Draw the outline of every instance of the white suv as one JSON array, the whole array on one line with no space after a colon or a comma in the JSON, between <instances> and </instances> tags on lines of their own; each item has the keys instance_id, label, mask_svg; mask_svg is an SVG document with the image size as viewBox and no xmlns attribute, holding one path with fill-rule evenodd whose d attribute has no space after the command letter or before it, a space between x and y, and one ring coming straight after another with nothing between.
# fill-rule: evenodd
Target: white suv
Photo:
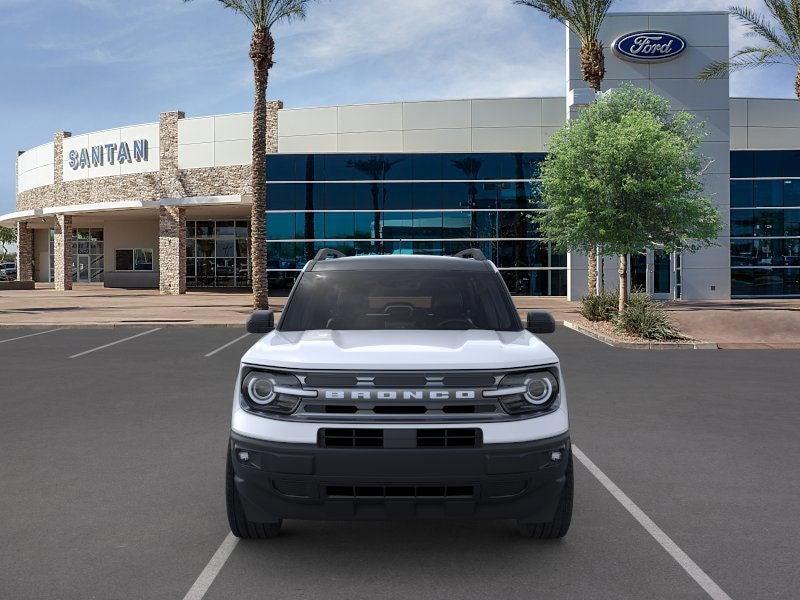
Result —
<instances>
[{"instance_id":1,"label":"white suv","mask_svg":"<svg viewBox=\"0 0 800 600\"><path fill-rule=\"evenodd\" d=\"M243 538L268 538L277 535L283 519L357 519L428 518L515 519L524 537L562 538L571 524L573 476L566 394L557 356L534 334L551 333L556 325L548 313L530 312L524 327L498 269L476 249L450 257L408 256L370 256L347 258L334 250L322 250L303 270L290 295L277 329L271 311L256 311L248 323L248 332L265 334L242 358L234 394L226 483L228 517L232 533Z\"/></svg>"}]
</instances>

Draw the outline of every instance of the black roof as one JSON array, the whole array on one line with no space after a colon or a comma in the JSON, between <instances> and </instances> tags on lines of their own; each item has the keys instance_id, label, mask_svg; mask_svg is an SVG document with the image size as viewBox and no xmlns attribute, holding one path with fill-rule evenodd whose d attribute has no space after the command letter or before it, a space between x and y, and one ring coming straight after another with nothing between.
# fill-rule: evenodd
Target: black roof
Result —
<instances>
[{"instance_id":1,"label":"black roof","mask_svg":"<svg viewBox=\"0 0 800 600\"><path fill-rule=\"evenodd\" d=\"M420 255L366 255L362 256L337 258L317 261L309 267L310 271L347 270L438 270L461 271L485 271L491 269L489 262L466 258Z\"/></svg>"}]
</instances>

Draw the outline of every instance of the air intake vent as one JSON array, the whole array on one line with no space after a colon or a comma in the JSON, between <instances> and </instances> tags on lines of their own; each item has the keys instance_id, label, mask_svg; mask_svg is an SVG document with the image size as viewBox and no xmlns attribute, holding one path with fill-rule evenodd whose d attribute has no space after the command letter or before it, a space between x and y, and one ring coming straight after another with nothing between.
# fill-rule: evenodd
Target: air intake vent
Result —
<instances>
[{"instance_id":1,"label":"air intake vent","mask_svg":"<svg viewBox=\"0 0 800 600\"><path fill-rule=\"evenodd\" d=\"M471 447L469 448L479 447L481 443L480 434L480 429L463 428L451 429L417 429L417 447L422 448L426 447L433 448Z\"/></svg>"},{"instance_id":2,"label":"air intake vent","mask_svg":"<svg viewBox=\"0 0 800 600\"><path fill-rule=\"evenodd\" d=\"M345 486L337 485L335 486L327 486L325 490L328 498L393 499L397 498L442 500L472 498L475 493L474 486L469 485L449 486L423 485L379 485Z\"/></svg>"},{"instance_id":3,"label":"air intake vent","mask_svg":"<svg viewBox=\"0 0 800 600\"><path fill-rule=\"evenodd\" d=\"M383 429L320 429L320 439L322 447L364 448L383 448Z\"/></svg>"}]
</instances>

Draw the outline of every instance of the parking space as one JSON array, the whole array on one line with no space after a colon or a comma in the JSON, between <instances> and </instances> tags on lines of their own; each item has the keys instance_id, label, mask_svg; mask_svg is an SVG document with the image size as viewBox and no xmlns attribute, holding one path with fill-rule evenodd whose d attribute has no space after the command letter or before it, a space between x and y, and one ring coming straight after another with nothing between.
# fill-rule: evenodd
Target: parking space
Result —
<instances>
[{"instance_id":1,"label":"parking space","mask_svg":"<svg viewBox=\"0 0 800 600\"><path fill-rule=\"evenodd\" d=\"M0 339L3 384L0 388L0 540L0 596L18 598L183 598L228 533L223 497L224 455L236 362L255 338L236 328L150 328L3 330ZM611 348L562 328L546 339L561 356L567 378L574 443L712 580L732 598L796 598L796 557L800 549L800 484L796 472L800 451L797 370L800 351L628 351ZM573 526L566 539L552 544L518 539L510 522L327 523L287 522L277 541L238 543L208 588L205 598L538 598L712 598L583 464L576 464L576 500Z\"/></svg>"}]
</instances>

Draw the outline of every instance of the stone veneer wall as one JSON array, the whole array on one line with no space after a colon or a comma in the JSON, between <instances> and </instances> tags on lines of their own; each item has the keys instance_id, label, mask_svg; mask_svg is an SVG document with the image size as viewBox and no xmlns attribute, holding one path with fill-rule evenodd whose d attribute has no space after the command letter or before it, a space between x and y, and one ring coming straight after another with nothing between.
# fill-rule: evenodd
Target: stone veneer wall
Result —
<instances>
[{"instance_id":1,"label":"stone veneer wall","mask_svg":"<svg viewBox=\"0 0 800 600\"><path fill-rule=\"evenodd\" d=\"M73 248L72 239L73 234L72 221L72 217L69 215L57 215L55 220L54 243L54 284L57 291L72 290L72 264L73 266L72 253Z\"/></svg>"},{"instance_id":2,"label":"stone veneer wall","mask_svg":"<svg viewBox=\"0 0 800 600\"><path fill-rule=\"evenodd\" d=\"M17 223L17 281L33 281L33 259L34 251L33 230L26 225L28 224L22 222Z\"/></svg>"},{"instance_id":3,"label":"stone veneer wall","mask_svg":"<svg viewBox=\"0 0 800 600\"><path fill-rule=\"evenodd\" d=\"M180 207L159 206L159 289L162 294L176 295L185 293L186 289L186 228L185 209Z\"/></svg>"}]
</instances>

